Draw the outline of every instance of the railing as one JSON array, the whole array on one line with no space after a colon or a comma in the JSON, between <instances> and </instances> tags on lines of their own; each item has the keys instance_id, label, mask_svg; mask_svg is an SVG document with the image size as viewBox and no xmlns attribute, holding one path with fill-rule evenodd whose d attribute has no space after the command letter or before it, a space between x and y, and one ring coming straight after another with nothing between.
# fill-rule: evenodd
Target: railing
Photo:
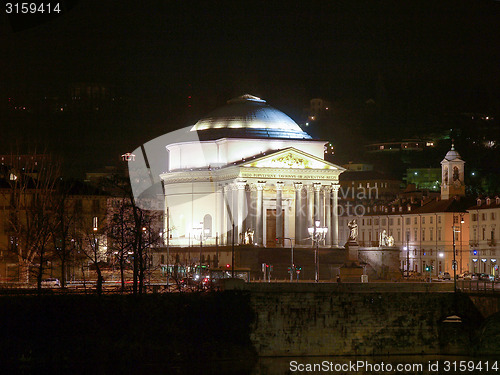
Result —
<instances>
[{"instance_id":1,"label":"railing","mask_svg":"<svg viewBox=\"0 0 500 375\"><path fill-rule=\"evenodd\" d=\"M494 246L496 245L496 241L495 239L492 239L488 240L488 245L490 246Z\"/></svg>"},{"instance_id":2,"label":"railing","mask_svg":"<svg viewBox=\"0 0 500 375\"><path fill-rule=\"evenodd\" d=\"M500 281L476 280L457 280L457 290L470 293L483 292L493 293L498 292L500 293Z\"/></svg>"},{"instance_id":3,"label":"railing","mask_svg":"<svg viewBox=\"0 0 500 375\"><path fill-rule=\"evenodd\" d=\"M469 245L473 247L477 247L479 244L477 240L469 240Z\"/></svg>"}]
</instances>

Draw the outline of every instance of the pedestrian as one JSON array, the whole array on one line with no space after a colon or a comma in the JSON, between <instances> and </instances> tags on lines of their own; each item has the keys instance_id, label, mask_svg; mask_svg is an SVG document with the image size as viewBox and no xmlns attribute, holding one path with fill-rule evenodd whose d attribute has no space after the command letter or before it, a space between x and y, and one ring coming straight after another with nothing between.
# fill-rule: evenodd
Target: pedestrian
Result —
<instances>
[{"instance_id":1,"label":"pedestrian","mask_svg":"<svg viewBox=\"0 0 500 375\"><path fill-rule=\"evenodd\" d=\"M337 280L336 278L337 284L341 284L341 280L340 275L337 275Z\"/></svg>"}]
</instances>

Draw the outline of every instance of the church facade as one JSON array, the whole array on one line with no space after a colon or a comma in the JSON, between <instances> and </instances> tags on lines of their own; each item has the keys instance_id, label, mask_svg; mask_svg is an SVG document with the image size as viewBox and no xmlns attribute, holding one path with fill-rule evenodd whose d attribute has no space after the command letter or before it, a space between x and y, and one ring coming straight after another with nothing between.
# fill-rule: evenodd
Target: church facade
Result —
<instances>
[{"instance_id":1,"label":"church facade","mask_svg":"<svg viewBox=\"0 0 500 375\"><path fill-rule=\"evenodd\" d=\"M295 245L312 245L307 230L314 226L328 227L328 231L323 246L339 247L337 206L340 175L345 169L324 160L324 141L311 139L290 117L270 106L262 99L249 95L245 95L228 101L227 105L217 109L200 120L192 127L186 130L190 135L183 140L166 145L168 158L166 171L160 175L164 189L165 203L165 230L171 246L188 246L201 241L210 245L250 244L264 247L289 246L288 240Z\"/></svg>"}]
</instances>

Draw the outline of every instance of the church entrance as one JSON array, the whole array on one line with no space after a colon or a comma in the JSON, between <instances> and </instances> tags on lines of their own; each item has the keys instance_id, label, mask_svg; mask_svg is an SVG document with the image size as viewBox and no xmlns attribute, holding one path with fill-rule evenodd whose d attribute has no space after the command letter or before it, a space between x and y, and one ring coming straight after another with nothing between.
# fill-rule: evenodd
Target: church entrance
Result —
<instances>
[{"instance_id":1,"label":"church entrance","mask_svg":"<svg viewBox=\"0 0 500 375\"><path fill-rule=\"evenodd\" d=\"M276 214L276 209L267 209L266 212L266 247L276 247L277 244L276 239L277 234L276 231L276 223L277 219ZM282 212L282 228L281 232L284 233L284 216L285 214L283 209Z\"/></svg>"}]
</instances>

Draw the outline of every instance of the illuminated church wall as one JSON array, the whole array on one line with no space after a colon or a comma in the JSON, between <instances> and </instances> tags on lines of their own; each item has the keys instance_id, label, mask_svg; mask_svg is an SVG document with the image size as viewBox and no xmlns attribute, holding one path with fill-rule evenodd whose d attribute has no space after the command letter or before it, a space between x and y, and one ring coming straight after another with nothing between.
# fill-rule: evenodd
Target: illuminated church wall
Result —
<instances>
[{"instance_id":1,"label":"illuminated church wall","mask_svg":"<svg viewBox=\"0 0 500 375\"><path fill-rule=\"evenodd\" d=\"M227 106L215 110L213 114L202 119L189 131L182 134L176 141L165 146L168 153L168 168L161 176L165 190L165 209L169 209L170 246L188 246L199 242L199 233L202 228L209 232L203 242L209 244L230 245L233 223L235 227L235 242L239 244L250 242L259 246L276 246L275 237L288 237L305 246L310 246L307 230L316 220L330 229L324 244L328 246L338 246L338 227L337 206L339 183L338 177L345 169L324 160L324 141L311 139L296 123L283 113L269 106L261 99L246 95L228 102Z\"/></svg>"},{"instance_id":2,"label":"illuminated church wall","mask_svg":"<svg viewBox=\"0 0 500 375\"><path fill-rule=\"evenodd\" d=\"M213 167L225 165L243 160L266 152L293 147L317 157L323 158L324 152L324 141L308 141L286 140L248 139L221 139L216 141L189 142L181 144L177 144L166 146L169 153L169 170L199 168L211 166Z\"/></svg>"}]
</instances>

